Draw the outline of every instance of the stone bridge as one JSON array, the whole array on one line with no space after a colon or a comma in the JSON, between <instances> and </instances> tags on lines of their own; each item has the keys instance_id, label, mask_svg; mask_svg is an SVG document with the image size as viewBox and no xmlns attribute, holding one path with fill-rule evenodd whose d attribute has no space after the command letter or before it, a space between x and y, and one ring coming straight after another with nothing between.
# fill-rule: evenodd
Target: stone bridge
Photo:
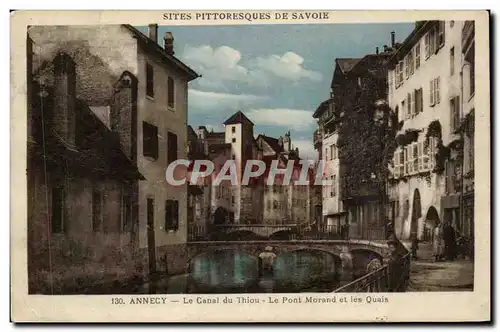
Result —
<instances>
[{"instance_id":1,"label":"stone bridge","mask_svg":"<svg viewBox=\"0 0 500 332\"><path fill-rule=\"evenodd\" d=\"M335 257L338 264L347 267L358 269L365 269L373 259L377 259L382 263L383 259L389 254L389 249L385 241L353 240L299 240L277 241L269 240L267 241L213 241L191 242L187 243L187 269L193 258L198 256L218 251L232 251L241 252L257 258L259 254L263 252L267 246L273 247L273 251L278 255L295 251L319 251L326 252Z\"/></svg>"},{"instance_id":2,"label":"stone bridge","mask_svg":"<svg viewBox=\"0 0 500 332\"><path fill-rule=\"evenodd\" d=\"M223 225L218 225L216 230L220 233L228 234L235 233L241 233L239 234L248 233L252 233L262 237L269 237L280 232L292 232L292 229L297 225L265 225L253 224L255 225L247 224L227 224Z\"/></svg>"}]
</instances>

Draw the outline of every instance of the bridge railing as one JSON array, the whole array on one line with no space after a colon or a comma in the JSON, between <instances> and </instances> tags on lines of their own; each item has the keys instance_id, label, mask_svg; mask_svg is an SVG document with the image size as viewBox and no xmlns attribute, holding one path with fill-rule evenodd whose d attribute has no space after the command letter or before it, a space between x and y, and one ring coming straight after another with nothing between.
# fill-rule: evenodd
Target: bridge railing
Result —
<instances>
[{"instance_id":1,"label":"bridge railing","mask_svg":"<svg viewBox=\"0 0 500 332\"><path fill-rule=\"evenodd\" d=\"M389 263L376 270L369 273L349 283L342 286L333 292L342 293L354 292L361 293L365 292L369 293L384 292L403 292L407 289L409 281L411 264L411 257L410 253L406 253L397 263Z\"/></svg>"}]
</instances>

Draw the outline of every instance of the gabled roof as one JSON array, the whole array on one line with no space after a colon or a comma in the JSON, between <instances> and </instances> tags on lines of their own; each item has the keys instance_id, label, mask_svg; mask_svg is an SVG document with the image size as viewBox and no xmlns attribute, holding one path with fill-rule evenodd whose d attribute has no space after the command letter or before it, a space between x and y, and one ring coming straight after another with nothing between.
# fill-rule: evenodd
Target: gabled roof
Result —
<instances>
[{"instance_id":1,"label":"gabled roof","mask_svg":"<svg viewBox=\"0 0 500 332\"><path fill-rule=\"evenodd\" d=\"M280 147L279 140L273 137L268 136L261 134L259 134L257 138L257 140L260 138L268 144L275 152L276 153L282 152L283 149L281 145Z\"/></svg>"},{"instance_id":2,"label":"gabled roof","mask_svg":"<svg viewBox=\"0 0 500 332\"><path fill-rule=\"evenodd\" d=\"M344 74L346 74L354 68L354 66L362 59L358 58L337 58L335 61Z\"/></svg>"},{"instance_id":3,"label":"gabled roof","mask_svg":"<svg viewBox=\"0 0 500 332\"><path fill-rule=\"evenodd\" d=\"M238 111L235 113L224 122L223 124L226 125L236 124L247 123L251 124L252 126L254 125L252 121L251 121L245 116L243 112L239 111Z\"/></svg>"},{"instance_id":4,"label":"gabled roof","mask_svg":"<svg viewBox=\"0 0 500 332\"><path fill-rule=\"evenodd\" d=\"M145 49L154 53L162 58L162 60L166 60L173 65L183 72L188 75L189 81L193 80L201 76L188 66L174 56L165 52L165 51L159 44L148 37L140 31L128 24L121 25L130 31L145 48Z\"/></svg>"}]
</instances>

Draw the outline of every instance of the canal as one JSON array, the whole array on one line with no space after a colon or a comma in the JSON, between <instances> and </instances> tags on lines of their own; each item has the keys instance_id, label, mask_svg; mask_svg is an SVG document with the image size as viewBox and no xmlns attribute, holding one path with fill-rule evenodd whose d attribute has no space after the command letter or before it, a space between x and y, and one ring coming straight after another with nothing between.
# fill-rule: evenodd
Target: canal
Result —
<instances>
[{"instance_id":1,"label":"canal","mask_svg":"<svg viewBox=\"0 0 500 332\"><path fill-rule=\"evenodd\" d=\"M142 285L140 293L202 294L216 293L288 293L311 292L330 292L364 273L361 271L350 271L342 270L338 257L323 251L305 249L281 254L275 259L272 273L261 273L258 258L241 252L224 250L202 254L192 260L187 274L169 277L152 284Z\"/></svg>"}]
</instances>

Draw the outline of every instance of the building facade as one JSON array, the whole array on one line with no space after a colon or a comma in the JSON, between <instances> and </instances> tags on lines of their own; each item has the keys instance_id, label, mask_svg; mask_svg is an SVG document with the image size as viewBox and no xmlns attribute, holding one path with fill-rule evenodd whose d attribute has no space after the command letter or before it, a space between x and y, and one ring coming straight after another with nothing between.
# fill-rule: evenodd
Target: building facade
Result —
<instances>
[{"instance_id":1,"label":"building facade","mask_svg":"<svg viewBox=\"0 0 500 332\"><path fill-rule=\"evenodd\" d=\"M187 151L187 83L198 75L174 56L172 34L166 33L162 48L157 41L157 26L151 24L148 37L129 25L108 25L102 26L34 26L28 32L33 44L31 48L34 60L30 67L37 85L57 87L58 76L51 74L54 70L53 60L57 54L66 54L75 64L73 90L69 93L68 86L60 87L55 93L55 104L62 103L72 95L89 108L100 127L104 126L119 143L120 149L143 179L134 181L129 192L121 198L107 188L94 186L87 198L76 199L70 195L80 189L70 188L61 192L66 196L54 192L55 201L63 201L75 205L79 212L68 218L68 223L88 225L79 240L71 234L64 234L64 241L70 241L80 248L96 246L99 241L98 235L105 232L105 220L118 225L117 214L106 213L106 202L118 206L124 201L125 210L121 213L131 219L129 228L116 230L115 242L109 243L110 246L129 244L135 248L140 258L133 263L139 266L130 270L142 269L152 277L159 271L173 271L184 268L175 265L174 254L183 250L187 235L187 186L174 187L166 184L165 171L169 163L177 159L185 159ZM74 122L75 108L71 105L62 124ZM113 172L118 173L123 166L119 164L113 164ZM84 206L86 201L91 201L91 209ZM36 200L34 209L42 203ZM101 135L95 131L87 134ZM45 205L54 203L46 200ZM92 187L84 186L82 190Z\"/></svg>"},{"instance_id":2,"label":"building facade","mask_svg":"<svg viewBox=\"0 0 500 332\"><path fill-rule=\"evenodd\" d=\"M464 139L463 120L472 108L467 102L473 99L472 89L467 85L473 75L466 68L466 52L462 34L465 22L453 21L421 21L416 23L414 31L408 36L391 60L391 69L389 73L389 106L398 113L399 131L396 138L397 146L393 162L393 179L390 190L392 212L396 220L395 227L396 235L403 239L408 239L414 233L421 240L430 240L433 228L441 223L449 223L461 232L463 227L463 205L462 200L464 191L467 156L471 151L468 139Z\"/></svg>"}]
</instances>

